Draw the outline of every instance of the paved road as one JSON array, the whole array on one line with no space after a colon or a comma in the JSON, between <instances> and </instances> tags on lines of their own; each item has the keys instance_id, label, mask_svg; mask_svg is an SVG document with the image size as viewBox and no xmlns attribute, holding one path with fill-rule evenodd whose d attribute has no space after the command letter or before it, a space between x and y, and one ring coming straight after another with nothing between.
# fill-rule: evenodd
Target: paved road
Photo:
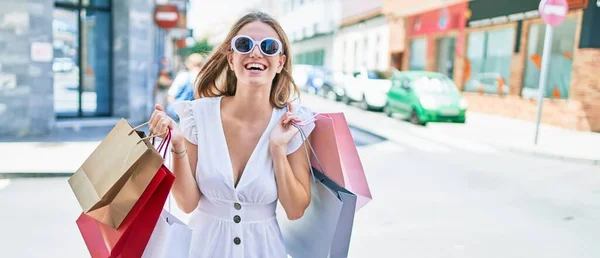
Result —
<instances>
[{"instance_id":1,"label":"paved road","mask_svg":"<svg viewBox=\"0 0 600 258\"><path fill-rule=\"evenodd\" d=\"M386 118L380 114L362 111L357 108L334 104L315 98L305 98L304 103L311 106L346 112L349 118L360 119L366 123L377 123L379 130L394 134L387 141L353 130L372 191L375 199L357 213L349 257L405 257L434 258L444 257L493 258L523 257L566 258L600 258L600 245L596 244L600 236L600 183L597 166L589 166L503 152L467 139L444 139L435 129L412 126L401 121ZM74 222L80 210L64 178L25 179L0 182L0 257L87 257L86 250Z\"/></svg>"}]
</instances>

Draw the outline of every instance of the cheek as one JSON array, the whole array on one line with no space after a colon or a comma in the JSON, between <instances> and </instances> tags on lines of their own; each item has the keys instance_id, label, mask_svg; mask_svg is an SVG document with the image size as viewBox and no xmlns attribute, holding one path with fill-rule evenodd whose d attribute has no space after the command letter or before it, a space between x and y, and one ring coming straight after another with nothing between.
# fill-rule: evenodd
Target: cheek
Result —
<instances>
[{"instance_id":1,"label":"cheek","mask_svg":"<svg viewBox=\"0 0 600 258\"><path fill-rule=\"evenodd\" d=\"M272 70L278 70L278 69L280 65L280 61L279 57L270 57L269 60L269 65L271 69L272 67Z\"/></svg>"}]
</instances>

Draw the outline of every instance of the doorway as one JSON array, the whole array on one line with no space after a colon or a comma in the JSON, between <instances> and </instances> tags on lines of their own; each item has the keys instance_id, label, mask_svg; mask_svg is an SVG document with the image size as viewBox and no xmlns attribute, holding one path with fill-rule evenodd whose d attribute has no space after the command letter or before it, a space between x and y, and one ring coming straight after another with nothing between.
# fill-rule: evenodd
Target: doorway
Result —
<instances>
[{"instance_id":1,"label":"doorway","mask_svg":"<svg viewBox=\"0 0 600 258\"><path fill-rule=\"evenodd\" d=\"M436 71L447 76L452 79L453 75L455 55L455 51L456 37L441 37L436 40L436 52L437 50L436 57L437 62L436 65Z\"/></svg>"}]
</instances>

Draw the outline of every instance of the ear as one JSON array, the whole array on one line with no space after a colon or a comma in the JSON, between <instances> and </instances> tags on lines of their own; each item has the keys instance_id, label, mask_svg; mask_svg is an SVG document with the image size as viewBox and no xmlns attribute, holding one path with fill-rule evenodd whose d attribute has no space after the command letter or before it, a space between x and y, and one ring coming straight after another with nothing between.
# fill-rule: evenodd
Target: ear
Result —
<instances>
[{"instance_id":1,"label":"ear","mask_svg":"<svg viewBox=\"0 0 600 258\"><path fill-rule=\"evenodd\" d=\"M282 55L279 56L279 60L277 69L277 73L280 73L284 67L285 64L287 59L287 56L282 54Z\"/></svg>"},{"instance_id":2,"label":"ear","mask_svg":"<svg viewBox=\"0 0 600 258\"><path fill-rule=\"evenodd\" d=\"M233 69L233 54L230 50L227 54L227 58L229 67L232 71Z\"/></svg>"}]
</instances>

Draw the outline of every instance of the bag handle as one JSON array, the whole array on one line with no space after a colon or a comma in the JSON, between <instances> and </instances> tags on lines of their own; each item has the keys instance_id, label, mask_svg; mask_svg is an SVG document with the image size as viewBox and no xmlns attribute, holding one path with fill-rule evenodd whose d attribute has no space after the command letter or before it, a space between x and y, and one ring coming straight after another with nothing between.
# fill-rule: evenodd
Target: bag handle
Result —
<instances>
[{"instance_id":1,"label":"bag handle","mask_svg":"<svg viewBox=\"0 0 600 258\"><path fill-rule=\"evenodd\" d=\"M150 136L140 139L137 144L145 140L152 139L158 137L162 138L166 138L169 133L170 133L168 129L167 131L161 134L151 134ZM146 122L133 128L129 133L129 135L130 135L138 129L144 126L149 124L149 122Z\"/></svg>"},{"instance_id":2,"label":"bag handle","mask_svg":"<svg viewBox=\"0 0 600 258\"><path fill-rule=\"evenodd\" d=\"M317 113L315 113L315 114L308 118L298 123L292 122L291 123L294 127L298 129L302 140L302 143L304 146L305 153L307 158L313 181L316 181L316 176L315 178L313 167L312 167L310 155L309 156L307 145L311 150L311 152L315 158L317 162L318 168L321 172L325 173L320 162L316 154L315 153L313 148L309 141L307 136L302 127L312 122L314 122L323 114ZM289 107L290 106L286 105L286 108L289 112Z\"/></svg>"},{"instance_id":3,"label":"bag handle","mask_svg":"<svg viewBox=\"0 0 600 258\"><path fill-rule=\"evenodd\" d=\"M159 145L158 149L156 150L160 153L158 154L162 153L163 160L164 159L166 159L167 154L168 150L168 146L170 146L171 137L171 132L169 129L167 132L167 135Z\"/></svg>"}]
</instances>

